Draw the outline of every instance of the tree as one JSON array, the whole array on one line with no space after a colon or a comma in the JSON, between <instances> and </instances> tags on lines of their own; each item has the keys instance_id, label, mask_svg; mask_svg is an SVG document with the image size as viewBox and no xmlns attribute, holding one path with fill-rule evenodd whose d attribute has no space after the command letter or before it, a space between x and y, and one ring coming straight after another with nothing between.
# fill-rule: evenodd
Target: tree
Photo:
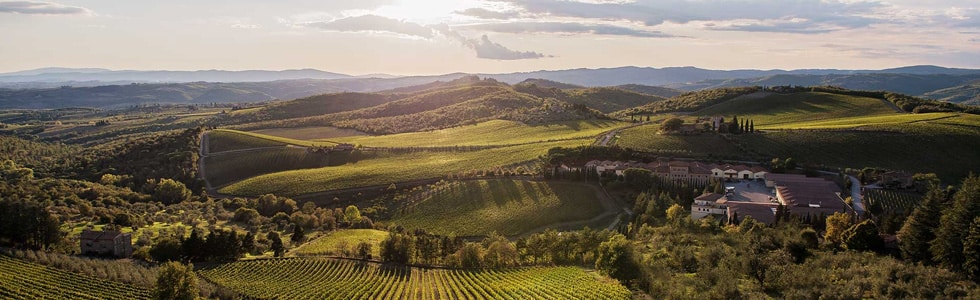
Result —
<instances>
[{"instance_id":1,"label":"tree","mask_svg":"<svg viewBox=\"0 0 980 300\"><path fill-rule=\"evenodd\" d=\"M305 239L305 232L302 226L297 225L299 224L294 224L294 229L292 237L291 236L291 241L295 244L302 243Z\"/></svg>"},{"instance_id":2,"label":"tree","mask_svg":"<svg viewBox=\"0 0 980 300\"><path fill-rule=\"evenodd\" d=\"M738 116L733 116L733 118L730 124L728 129L729 133L738 133L739 125L739 121L737 117Z\"/></svg>"},{"instance_id":3,"label":"tree","mask_svg":"<svg viewBox=\"0 0 980 300\"><path fill-rule=\"evenodd\" d=\"M274 257L281 257L284 255L285 249L284 245L278 232L272 231L267 234L267 238L271 243L271 247L274 253Z\"/></svg>"},{"instance_id":4,"label":"tree","mask_svg":"<svg viewBox=\"0 0 980 300\"><path fill-rule=\"evenodd\" d=\"M350 205L345 208L344 213L344 221L347 223L351 225L356 223L356 222L360 221L361 217L360 211L357 207L353 205Z\"/></svg>"},{"instance_id":5,"label":"tree","mask_svg":"<svg viewBox=\"0 0 980 300\"><path fill-rule=\"evenodd\" d=\"M157 262L161 262L176 261L180 259L182 246L181 241L172 237L167 237L158 241L149 251L150 256Z\"/></svg>"},{"instance_id":6,"label":"tree","mask_svg":"<svg viewBox=\"0 0 980 300\"><path fill-rule=\"evenodd\" d=\"M938 185L934 185L930 189L921 202L907 219L897 234L899 241L899 247L904 258L911 261L920 261L928 263L932 261L932 257L929 247L930 242L935 238L935 231L938 227L942 212L942 203L945 202L946 194Z\"/></svg>"},{"instance_id":7,"label":"tree","mask_svg":"<svg viewBox=\"0 0 980 300\"><path fill-rule=\"evenodd\" d=\"M466 243L459 251L457 254L459 259L460 265L463 268L481 268L483 263L483 249L480 244L476 243Z\"/></svg>"},{"instance_id":8,"label":"tree","mask_svg":"<svg viewBox=\"0 0 980 300\"><path fill-rule=\"evenodd\" d=\"M930 248L934 260L944 267L957 271L961 271L966 258L963 251L964 247L963 243L968 234L968 230L974 218L980 216L980 177L972 174L963 181L961 189L954 194L952 206L945 210L940 220L940 225L936 232L936 237L932 242Z\"/></svg>"},{"instance_id":9,"label":"tree","mask_svg":"<svg viewBox=\"0 0 980 300\"><path fill-rule=\"evenodd\" d=\"M676 227L681 227L687 222L685 222L688 215L688 211L678 204L675 203L666 210L667 219L669 223Z\"/></svg>"},{"instance_id":10,"label":"tree","mask_svg":"<svg viewBox=\"0 0 980 300\"><path fill-rule=\"evenodd\" d=\"M155 199L165 204L175 204L190 199L192 192L181 182L170 179L162 179L156 184L153 195Z\"/></svg>"},{"instance_id":11,"label":"tree","mask_svg":"<svg viewBox=\"0 0 980 300\"><path fill-rule=\"evenodd\" d=\"M169 262L161 266L154 289L154 298L171 300L174 299L186 299L190 300L195 299L199 293L196 275L194 274L192 265L185 265L178 262Z\"/></svg>"},{"instance_id":12,"label":"tree","mask_svg":"<svg viewBox=\"0 0 980 300\"><path fill-rule=\"evenodd\" d=\"M884 243L878 233L878 226L870 220L866 220L851 227L843 233L843 248L848 250L863 251L879 251L883 249Z\"/></svg>"},{"instance_id":13,"label":"tree","mask_svg":"<svg viewBox=\"0 0 980 300\"><path fill-rule=\"evenodd\" d=\"M786 158L784 162L784 166L787 171L791 171L796 169L797 168L797 164L795 160L794 159L790 157L791 158Z\"/></svg>"},{"instance_id":14,"label":"tree","mask_svg":"<svg viewBox=\"0 0 980 300\"><path fill-rule=\"evenodd\" d=\"M358 243L356 247L356 254L357 258L364 259L371 259L372 257L371 252L372 254L372 244L371 244L367 242L363 241L359 243Z\"/></svg>"},{"instance_id":15,"label":"tree","mask_svg":"<svg viewBox=\"0 0 980 300\"><path fill-rule=\"evenodd\" d=\"M974 280L980 280L980 217L976 217L973 221L969 229L969 233L964 241L964 247L963 251L966 258L963 267L966 274Z\"/></svg>"},{"instance_id":16,"label":"tree","mask_svg":"<svg viewBox=\"0 0 980 300\"><path fill-rule=\"evenodd\" d=\"M672 118L665 120L662 125L662 129L665 131L678 131L683 123L683 120L682 120L678 118Z\"/></svg>"},{"instance_id":17,"label":"tree","mask_svg":"<svg viewBox=\"0 0 980 300\"><path fill-rule=\"evenodd\" d=\"M595 268L602 273L618 280L626 284L638 277L639 271L638 267L633 263L631 258L632 250L629 240L622 234L616 233L599 245Z\"/></svg>"},{"instance_id":18,"label":"tree","mask_svg":"<svg viewBox=\"0 0 980 300\"><path fill-rule=\"evenodd\" d=\"M840 246L843 241L844 236L844 232L852 226L852 221L851 216L845 213L837 212L826 218L826 230L824 238L827 243L836 247Z\"/></svg>"},{"instance_id":19,"label":"tree","mask_svg":"<svg viewBox=\"0 0 980 300\"><path fill-rule=\"evenodd\" d=\"M751 133L755 133L754 124L754 120L750 120L749 128L749 132Z\"/></svg>"}]
</instances>

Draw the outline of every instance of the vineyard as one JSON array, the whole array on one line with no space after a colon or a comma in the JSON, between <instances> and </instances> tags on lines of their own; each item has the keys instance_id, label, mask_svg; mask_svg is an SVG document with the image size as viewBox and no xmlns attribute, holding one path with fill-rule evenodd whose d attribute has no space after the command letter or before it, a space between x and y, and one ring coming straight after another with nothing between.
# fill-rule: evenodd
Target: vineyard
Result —
<instances>
[{"instance_id":1,"label":"vineyard","mask_svg":"<svg viewBox=\"0 0 980 300\"><path fill-rule=\"evenodd\" d=\"M348 137L332 139L336 141L375 147L423 147L446 146L474 146L523 144L549 141L595 137L601 133L627 124L619 121L601 120L568 121L537 125L528 125L520 122L501 120L494 120L473 125L467 125L446 129L431 131L378 136L366 136Z\"/></svg>"},{"instance_id":2,"label":"vineyard","mask_svg":"<svg viewBox=\"0 0 980 300\"><path fill-rule=\"evenodd\" d=\"M212 281L251 297L289 299L628 299L632 294L615 280L601 277L576 267L535 267L498 270L457 270L413 268L349 260L321 258L300 258L235 262L199 271L202 275Z\"/></svg>"},{"instance_id":3,"label":"vineyard","mask_svg":"<svg viewBox=\"0 0 980 300\"><path fill-rule=\"evenodd\" d=\"M658 124L650 124L627 129L620 132L620 136L615 144L621 147L642 151L689 156L701 156L723 154L728 155L732 154L743 153L739 149L718 135L714 134L691 135L687 136L658 134L660 127Z\"/></svg>"},{"instance_id":4,"label":"vineyard","mask_svg":"<svg viewBox=\"0 0 980 300\"><path fill-rule=\"evenodd\" d=\"M553 147L573 147L588 144L589 140L573 140L497 148L477 151L449 153L445 152L417 152L393 155L385 155L351 164L311 169L295 170L266 174L236 182L220 189L221 193L236 195L259 195L269 193L287 196L293 196L340 189L369 186L443 177L471 171L511 165L536 159ZM213 169L209 165L208 172Z\"/></svg>"},{"instance_id":5,"label":"vineyard","mask_svg":"<svg viewBox=\"0 0 980 300\"><path fill-rule=\"evenodd\" d=\"M757 129L778 127L785 123L796 123L804 121L834 120L839 118L860 117L879 115L899 115L880 99L825 93L804 92L806 93L776 94L765 97L748 97L725 102L698 112L699 115L710 116L718 115L724 116L726 120L731 120L732 116L737 116L740 120L753 119Z\"/></svg>"},{"instance_id":6,"label":"vineyard","mask_svg":"<svg viewBox=\"0 0 980 300\"><path fill-rule=\"evenodd\" d=\"M507 236L515 236L542 226L564 222L583 221L601 215L605 210L595 188L581 184L511 180L476 180L454 185L404 209L391 221L408 229L420 229L439 234L455 234L459 236L477 236L486 235L494 231Z\"/></svg>"},{"instance_id":7,"label":"vineyard","mask_svg":"<svg viewBox=\"0 0 980 300\"><path fill-rule=\"evenodd\" d=\"M923 196L915 193L876 189L865 190L864 199L869 210L873 213L877 214L885 212L891 212L896 211L905 212L909 212L921 202Z\"/></svg>"},{"instance_id":8,"label":"vineyard","mask_svg":"<svg viewBox=\"0 0 980 300\"><path fill-rule=\"evenodd\" d=\"M76 274L37 264L25 262L6 256L0 255L0 298L5 299L149 299L151 295L149 290L84 275Z\"/></svg>"},{"instance_id":9,"label":"vineyard","mask_svg":"<svg viewBox=\"0 0 980 300\"><path fill-rule=\"evenodd\" d=\"M307 243L290 252L299 256L316 255L345 255L345 252L353 253L356 246L362 242L366 242L372 245L372 257L380 257L380 243L388 237L388 233L384 231L369 229L350 229L330 232L325 235Z\"/></svg>"}]
</instances>

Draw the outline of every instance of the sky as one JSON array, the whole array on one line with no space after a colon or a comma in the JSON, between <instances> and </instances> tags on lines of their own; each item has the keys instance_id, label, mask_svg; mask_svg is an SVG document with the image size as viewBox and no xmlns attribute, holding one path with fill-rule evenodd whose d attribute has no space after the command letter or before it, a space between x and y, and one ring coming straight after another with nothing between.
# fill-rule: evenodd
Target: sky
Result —
<instances>
[{"instance_id":1,"label":"sky","mask_svg":"<svg viewBox=\"0 0 980 300\"><path fill-rule=\"evenodd\" d=\"M926 64L965 68L980 68L980 0L611 0L192 0L102 0L0 1L0 73L47 67L86 67L133 70L277 70L310 68L355 75L375 74L426 75L457 72L489 73L629 66L657 67L690 66L712 69L802 69L808 68L877 69Z\"/></svg>"}]
</instances>

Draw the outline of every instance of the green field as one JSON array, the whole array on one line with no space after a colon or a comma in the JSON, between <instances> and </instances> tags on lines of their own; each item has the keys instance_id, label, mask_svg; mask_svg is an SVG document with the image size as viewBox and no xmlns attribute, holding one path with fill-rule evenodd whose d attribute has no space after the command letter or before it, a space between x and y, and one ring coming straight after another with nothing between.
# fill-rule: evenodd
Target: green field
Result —
<instances>
[{"instance_id":1,"label":"green field","mask_svg":"<svg viewBox=\"0 0 980 300\"><path fill-rule=\"evenodd\" d=\"M214 282L250 297L288 299L630 299L630 291L615 281L576 267L536 267L501 270L457 270L412 268L348 260L321 258L296 258L237 262L199 271L202 275Z\"/></svg>"},{"instance_id":2,"label":"green field","mask_svg":"<svg viewBox=\"0 0 980 300\"><path fill-rule=\"evenodd\" d=\"M378 185L441 177L466 171L481 170L524 162L536 159L553 147L574 147L592 143L591 139L556 142L550 142L498 148L467 152L418 152L403 154L384 155L374 158L338 166L325 167L313 169L295 170L267 174L239 181L220 189L221 193L236 195L259 195L273 192L278 195L293 196L340 189ZM267 162L253 160L253 164L267 164Z\"/></svg>"},{"instance_id":3,"label":"green field","mask_svg":"<svg viewBox=\"0 0 980 300\"><path fill-rule=\"evenodd\" d=\"M205 158L206 174L208 182L217 187L259 175L291 170L323 167L329 165L329 156L321 154L309 153L305 148L284 148L262 149L253 151L212 155Z\"/></svg>"},{"instance_id":4,"label":"green field","mask_svg":"<svg viewBox=\"0 0 980 300\"><path fill-rule=\"evenodd\" d=\"M388 232L370 229L351 229L330 232L323 236L311 241L292 251L291 253L301 256L316 255L341 255L341 247L345 247L350 251L355 251L355 247L362 242L367 242L372 245L372 257L380 257L380 243L388 237Z\"/></svg>"},{"instance_id":5,"label":"green field","mask_svg":"<svg viewBox=\"0 0 980 300\"><path fill-rule=\"evenodd\" d=\"M741 155L745 153L717 134L691 135L687 136L677 135L659 134L660 124L649 124L627 129L620 132L616 144L621 147L642 151L659 153L665 155L694 156L710 156Z\"/></svg>"},{"instance_id":6,"label":"green field","mask_svg":"<svg viewBox=\"0 0 980 300\"><path fill-rule=\"evenodd\" d=\"M228 151L256 148L281 146L285 146L287 143L271 139L267 136L255 134L250 134L243 132L231 130L218 129L210 131L207 135L208 141L208 149L209 153L216 153Z\"/></svg>"},{"instance_id":7,"label":"green field","mask_svg":"<svg viewBox=\"0 0 980 300\"><path fill-rule=\"evenodd\" d=\"M494 231L507 236L515 236L543 226L557 223L588 220L603 213L605 209L600 201L597 189L587 185L571 183L512 180L477 180L463 182L448 189L439 192L406 209L400 214L393 218L392 222L410 229L423 229L430 232L443 235L454 234L461 236L484 236Z\"/></svg>"},{"instance_id":8,"label":"green field","mask_svg":"<svg viewBox=\"0 0 980 300\"><path fill-rule=\"evenodd\" d=\"M543 125L528 125L518 122L502 120L495 120L472 125L468 125L433 131L377 136L348 137L333 139L337 141L375 147L416 147L439 146L464 146L507 145L580 138L590 138L617 127L621 127L628 124L621 121L603 120L568 121Z\"/></svg>"},{"instance_id":9,"label":"green field","mask_svg":"<svg viewBox=\"0 0 980 300\"><path fill-rule=\"evenodd\" d=\"M708 108L698 112L699 115L707 116L722 115L729 121L734 114L739 120L752 119L757 129L779 127L785 124L825 120L835 120L840 118L863 117L879 115L900 115L895 110L888 106L881 99L814 92L803 92L805 93L775 94L760 98L749 97L732 100Z\"/></svg>"},{"instance_id":10,"label":"green field","mask_svg":"<svg viewBox=\"0 0 980 300\"><path fill-rule=\"evenodd\" d=\"M949 126L911 125L910 130L922 132L916 134L901 132L877 131L817 131L809 130L768 132L764 134L734 135L733 139L748 149L760 154L758 159L777 157L791 157L802 163L810 163L838 168L878 167L893 170L901 170L916 173L937 173L946 183L954 183L973 171L980 170L980 158L977 154L980 147L980 132L967 134Z\"/></svg>"},{"instance_id":11,"label":"green field","mask_svg":"<svg viewBox=\"0 0 980 300\"><path fill-rule=\"evenodd\" d=\"M314 127L282 128L277 128L254 130L249 132L300 140L331 139L339 137L362 136L367 134L353 129L340 128L329 126L318 126Z\"/></svg>"},{"instance_id":12,"label":"green field","mask_svg":"<svg viewBox=\"0 0 980 300\"><path fill-rule=\"evenodd\" d=\"M0 255L0 299L149 299L151 295L149 290L137 287L64 271L42 265L31 263Z\"/></svg>"},{"instance_id":13,"label":"green field","mask_svg":"<svg viewBox=\"0 0 980 300\"><path fill-rule=\"evenodd\" d=\"M864 127L869 128L886 130L890 128L897 129L901 129L904 125L925 123L929 124L952 125L956 125L980 128L980 116L960 113L925 113L921 114L898 114L842 118L830 120L808 121L766 125L755 127L758 129L841 129L860 128Z\"/></svg>"}]
</instances>

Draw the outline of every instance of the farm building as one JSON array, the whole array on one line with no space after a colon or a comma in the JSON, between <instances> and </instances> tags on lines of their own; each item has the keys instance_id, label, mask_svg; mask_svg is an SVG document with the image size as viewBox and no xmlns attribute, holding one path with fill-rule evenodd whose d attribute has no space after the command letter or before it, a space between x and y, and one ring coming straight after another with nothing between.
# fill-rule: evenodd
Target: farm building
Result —
<instances>
[{"instance_id":1,"label":"farm building","mask_svg":"<svg viewBox=\"0 0 980 300\"><path fill-rule=\"evenodd\" d=\"M839 195L840 189L835 183L821 178L810 178L803 175L779 174L766 174L766 185L758 184L753 184L749 181L738 183L726 183L726 195L707 193L695 198L691 208L692 218L696 220L708 216L724 216L731 220L740 220L749 216L758 221L769 224L775 221L775 214L778 206L783 204L787 213L802 216L826 216L838 212L851 212L850 208L843 201Z\"/></svg>"},{"instance_id":2,"label":"farm building","mask_svg":"<svg viewBox=\"0 0 980 300\"><path fill-rule=\"evenodd\" d=\"M90 255L127 257L131 256L133 251L131 234L118 231L104 231L84 230L80 236L80 248L82 254Z\"/></svg>"},{"instance_id":3,"label":"farm building","mask_svg":"<svg viewBox=\"0 0 980 300\"><path fill-rule=\"evenodd\" d=\"M593 169L598 174L614 174L618 176L623 175L623 171L628 168L637 168L646 169L661 177L665 178L703 183L708 181L711 177L726 179L762 179L768 172L765 168L757 166L750 167L742 165L729 165L707 164L695 161L656 161L646 164L633 161L624 162L618 161L603 161L593 160L585 164L585 169Z\"/></svg>"}]
</instances>

